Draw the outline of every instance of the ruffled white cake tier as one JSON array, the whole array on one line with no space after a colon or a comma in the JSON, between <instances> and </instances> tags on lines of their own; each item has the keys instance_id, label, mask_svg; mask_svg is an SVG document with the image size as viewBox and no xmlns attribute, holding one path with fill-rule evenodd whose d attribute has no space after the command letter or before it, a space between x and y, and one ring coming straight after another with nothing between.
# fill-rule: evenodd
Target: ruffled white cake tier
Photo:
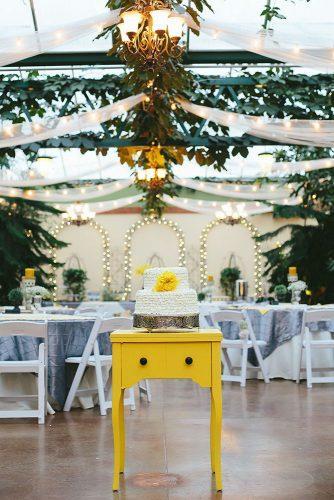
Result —
<instances>
[{"instance_id":1,"label":"ruffled white cake tier","mask_svg":"<svg viewBox=\"0 0 334 500\"><path fill-rule=\"evenodd\" d=\"M169 292L154 292L150 290L143 289L138 291L136 295L136 299L135 314L158 316L179 316L199 314L199 308L196 291L191 289Z\"/></svg>"}]
</instances>

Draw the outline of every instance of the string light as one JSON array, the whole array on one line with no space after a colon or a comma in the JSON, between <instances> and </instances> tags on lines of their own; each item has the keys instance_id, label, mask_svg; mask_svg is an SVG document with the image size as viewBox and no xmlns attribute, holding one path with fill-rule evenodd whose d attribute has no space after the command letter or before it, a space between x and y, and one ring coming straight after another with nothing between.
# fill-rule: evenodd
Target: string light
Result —
<instances>
[{"instance_id":1,"label":"string light","mask_svg":"<svg viewBox=\"0 0 334 500\"><path fill-rule=\"evenodd\" d=\"M159 219L154 216L148 216L136 222L130 226L125 235L124 249L125 251L124 261L125 279L125 285L123 297L125 301L130 295L132 288L131 284L132 270L132 255L131 248L133 235L138 229L151 224L165 225L174 231L177 235L178 241L179 266L183 267L186 265L185 246L185 242L184 233L177 223L168 219L164 218Z\"/></svg>"},{"instance_id":2,"label":"string light","mask_svg":"<svg viewBox=\"0 0 334 500\"><path fill-rule=\"evenodd\" d=\"M87 225L98 231L100 233L102 240L102 245L103 255L102 259L103 263L103 289L108 289L111 283L110 268L111 251L110 246L110 240L108 232L104 227L95 220L91 220ZM56 265L57 261L56 248L52 248L50 251L50 255L53 262L51 267L51 271L49 281L53 289L52 295L55 302L57 298ZM51 234L55 239L66 226L75 225L75 221L67 220L59 224L51 232Z\"/></svg>"},{"instance_id":3,"label":"string light","mask_svg":"<svg viewBox=\"0 0 334 500\"><path fill-rule=\"evenodd\" d=\"M239 223L248 229L254 241L254 271L255 295L257 298L263 294L262 271L262 262L260 244L255 238L260 236L258 229L249 221L243 217L239 217L234 220L233 223ZM230 223L231 218L220 213L221 217L213 220L206 225L202 231L200 241L200 283L202 288L207 285L207 247L208 235L213 228L223 223L228 224Z\"/></svg>"}]
</instances>

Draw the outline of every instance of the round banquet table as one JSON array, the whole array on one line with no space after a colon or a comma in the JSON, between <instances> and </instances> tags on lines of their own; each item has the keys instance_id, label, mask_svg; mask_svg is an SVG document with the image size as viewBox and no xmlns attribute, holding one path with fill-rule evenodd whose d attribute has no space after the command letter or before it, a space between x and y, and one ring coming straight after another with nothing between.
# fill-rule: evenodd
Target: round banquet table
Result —
<instances>
[{"instance_id":1,"label":"round banquet table","mask_svg":"<svg viewBox=\"0 0 334 500\"><path fill-rule=\"evenodd\" d=\"M203 328L212 325L210 314L216 311L230 309L244 310L250 318L256 338L266 342L266 346L260 349L265 361L265 365L271 378L282 378L295 380L298 372L297 364L300 341L303 313L306 308L313 309L314 306L284 304L274 305L237 303L229 304L222 302L214 301L209 303L204 301L200 305L200 323ZM332 338L334 330L334 322L320 322L307 325L314 338L323 340ZM333 366L334 372L334 354L332 349L318 350L311 355L316 368ZM239 339L239 327L233 322L224 322L219 325L225 338L232 339ZM235 365L240 365L240 350L234 349L229 351L231 359ZM256 366L256 360L253 350L250 348L248 359L251 364ZM317 309L322 308L334 308L334 304L326 306L316 306ZM302 366L305 367L305 355Z\"/></svg>"},{"instance_id":2,"label":"round banquet table","mask_svg":"<svg viewBox=\"0 0 334 500\"><path fill-rule=\"evenodd\" d=\"M34 314L0 314L0 321L9 321L13 320L26 321L47 321L48 345L48 389L49 401L54 409L58 410L62 409L75 372L76 367L66 364L65 359L71 356L81 356L93 325L95 318L77 315L72 316L57 314ZM39 339L28 337L0 337L0 361L8 360L37 359ZM32 374L0 374L0 395L27 394L36 392ZM111 354L108 332L104 334L99 335L100 353L105 354Z\"/></svg>"}]
</instances>

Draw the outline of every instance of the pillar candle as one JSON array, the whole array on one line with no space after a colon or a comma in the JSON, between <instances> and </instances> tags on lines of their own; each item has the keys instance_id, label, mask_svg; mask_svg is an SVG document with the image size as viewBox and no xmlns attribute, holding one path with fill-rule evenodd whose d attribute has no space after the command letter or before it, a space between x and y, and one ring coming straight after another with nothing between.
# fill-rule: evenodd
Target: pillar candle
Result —
<instances>
[{"instance_id":1,"label":"pillar candle","mask_svg":"<svg viewBox=\"0 0 334 500\"><path fill-rule=\"evenodd\" d=\"M34 279L35 275L35 269L33 268L26 268L25 271L25 278L28 279Z\"/></svg>"},{"instance_id":2,"label":"pillar candle","mask_svg":"<svg viewBox=\"0 0 334 500\"><path fill-rule=\"evenodd\" d=\"M296 276L297 274L297 268L295 267L289 267L289 275Z\"/></svg>"}]
</instances>

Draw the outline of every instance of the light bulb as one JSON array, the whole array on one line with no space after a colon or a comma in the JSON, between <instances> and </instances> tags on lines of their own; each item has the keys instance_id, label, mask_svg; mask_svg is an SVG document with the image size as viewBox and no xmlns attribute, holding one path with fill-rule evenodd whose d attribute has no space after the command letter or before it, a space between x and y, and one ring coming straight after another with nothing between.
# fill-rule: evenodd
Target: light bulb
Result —
<instances>
[{"instance_id":1,"label":"light bulb","mask_svg":"<svg viewBox=\"0 0 334 500\"><path fill-rule=\"evenodd\" d=\"M139 28L139 24L140 24L143 18L143 15L139 12L135 10L131 11L124 12L121 16L120 16L123 21L124 25L124 31L130 40L134 38L137 33Z\"/></svg>"},{"instance_id":2,"label":"light bulb","mask_svg":"<svg viewBox=\"0 0 334 500\"><path fill-rule=\"evenodd\" d=\"M161 36L165 33L167 29L168 19L170 15L171 11L168 9L158 9L160 10L155 10L150 13L152 20L152 26L153 30L157 35Z\"/></svg>"},{"instance_id":3,"label":"light bulb","mask_svg":"<svg viewBox=\"0 0 334 500\"><path fill-rule=\"evenodd\" d=\"M183 34L183 28L185 21L183 17L175 15L174 15L170 17L169 16L167 23L169 36L174 43L178 43L181 38L182 38Z\"/></svg>"},{"instance_id":4,"label":"light bulb","mask_svg":"<svg viewBox=\"0 0 334 500\"><path fill-rule=\"evenodd\" d=\"M118 29L119 27L122 42L126 42L124 43L130 42L130 39L126 31L126 26L124 22L118 24Z\"/></svg>"}]
</instances>

